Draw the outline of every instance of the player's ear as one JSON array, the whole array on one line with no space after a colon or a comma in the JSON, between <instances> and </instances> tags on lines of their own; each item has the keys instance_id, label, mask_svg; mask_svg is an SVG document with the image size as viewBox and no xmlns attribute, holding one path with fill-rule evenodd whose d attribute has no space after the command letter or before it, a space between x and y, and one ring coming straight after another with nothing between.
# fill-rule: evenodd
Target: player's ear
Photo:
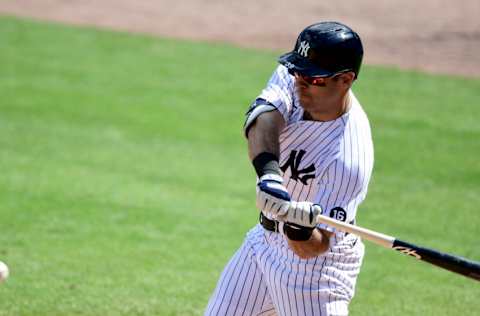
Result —
<instances>
[{"instance_id":1,"label":"player's ear","mask_svg":"<svg viewBox=\"0 0 480 316\"><path fill-rule=\"evenodd\" d=\"M341 74L338 76L338 80L342 86L343 86L348 89L352 86L353 82L355 79L355 73L350 71L351 72L346 72Z\"/></svg>"},{"instance_id":2,"label":"player's ear","mask_svg":"<svg viewBox=\"0 0 480 316\"><path fill-rule=\"evenodd\" d=\"M341 75L341 80L342 80L344 84L351 86L352 85L354 80L355 80L355 73L350 71L351 72L347 72Z\"/></svg>"}]
</instances>

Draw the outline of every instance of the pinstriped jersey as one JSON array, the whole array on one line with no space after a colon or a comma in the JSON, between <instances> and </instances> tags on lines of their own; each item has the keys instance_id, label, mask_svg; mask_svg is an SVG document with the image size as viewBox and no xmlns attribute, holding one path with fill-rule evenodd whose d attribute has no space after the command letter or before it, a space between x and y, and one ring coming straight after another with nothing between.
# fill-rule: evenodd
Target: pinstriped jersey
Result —
<instances>
[{"instance_id":1,"label":"pinstriped jersey","mask_svg":"<svg viewBox=\"0 0 480 316\"><path fill-rule=\"evenodd\" d=\"M305 259L298 257L291 249L288 241L282 234L265 229L258 223L247 235L242 246L227 264L206 309L205 316L230 315L277 315L281 316L348 315L348 305L354 294L355 285L364 254L364 245L356 235L336 232L330 240L328 250L316 257ZM350 92L351 105L349 111L335 120L323 122L303 120L303 111L295 92L295 81L284 66L279 66L248 113L245 128L245 132L259 114L276 108L284 117L286 124L280 135L280 166L285 184L293 200L314 202L320 204L325 215L344 221L352 221L355 217L358 206L365 198L373 166L373 149L368 119L354 95ZM324 229L335 230L321 225Z\"/></svg>"},{"instance_id":2,"label":"pinstriped jersey","mask_svg":"<svg viewBox=\"0 0 480 316\"><path fill-rule=\"evenodd\" d=\"M266 101L271 104L281 113L285 120L286 126L280 134L280 166L283 173L284 183L294 201L309 201L319 204L322 208L323 214L342 221L354 221L359 204L365 199L373 167L374 160L372 139L368 118L351 90L349 91L351 105L349 110L336 120L322 122L303 119L304 113L295 90L295 81L284 66L280 65L273 74L266 87L257 98Z\"/></svg>"}]
</instances>

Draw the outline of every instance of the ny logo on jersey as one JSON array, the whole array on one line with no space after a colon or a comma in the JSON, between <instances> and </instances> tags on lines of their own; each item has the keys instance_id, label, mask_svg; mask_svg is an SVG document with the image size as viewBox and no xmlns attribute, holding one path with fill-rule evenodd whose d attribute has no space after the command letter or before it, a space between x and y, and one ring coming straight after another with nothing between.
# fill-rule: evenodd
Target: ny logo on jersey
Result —
<instances>
[{"instance_id":1,"label":"ny logo on jersey","mask_svg":"<svg viewBox=\"0 0 480 316\"><path fill-rule=\"evenodd\" d=\"M307 180L315 178L315 167L313 163L307 167L303 169L299 169L300 164L302 159L306 152L306 151L302 150L298 151L298 155L296 150L293 150L290 154L289 159L285 163L285 164L280 167L284 173L289 167L291 170L291 179L296 180L294 181L300 180L304 185L308 184Z\"/></svg>"},{"instance_id":2,"label":"ny logo on jersey","mask_svg":"<svg viewBox=\"0 0 480 316\"><path fill-rule=\"evenodd\" d=\"M297 51L300 55L304 57L308 57L308 52L310 48L309 43L306 41L302 41L299 46Z\"/></svg>"}]
</instances>

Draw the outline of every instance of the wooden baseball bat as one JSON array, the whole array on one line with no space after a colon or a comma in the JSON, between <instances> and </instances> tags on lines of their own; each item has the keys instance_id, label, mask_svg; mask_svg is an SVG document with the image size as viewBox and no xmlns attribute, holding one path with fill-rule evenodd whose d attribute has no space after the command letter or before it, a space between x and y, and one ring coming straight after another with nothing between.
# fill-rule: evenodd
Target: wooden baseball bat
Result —
<instances>
[{"instance_id":1,"label":"wooden baseball bat","mask_svg":"<svg viewBox=\"0 0 480 316\"><path fill-rule=\"evenodd\" d=\"M439 267L465 276L475 280L480 281L480 263L463 258L459 256L449 254L428 248L418 246L375 231L364 228L339 221L323 215L318 215L316 219L318 223L323 223L344 232L354 234L386 248L393 249L405 254Z\"/></svg>"}]
</instances>

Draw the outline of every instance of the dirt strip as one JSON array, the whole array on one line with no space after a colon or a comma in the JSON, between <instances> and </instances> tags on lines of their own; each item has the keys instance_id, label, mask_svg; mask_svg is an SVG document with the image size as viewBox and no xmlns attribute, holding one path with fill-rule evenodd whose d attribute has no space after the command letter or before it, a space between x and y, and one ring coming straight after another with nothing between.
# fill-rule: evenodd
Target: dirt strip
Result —
<instances>
[{"instance_id":1,"label":"dirt strip","mask_svg":"<svg viewBox=\"0 0 480 316\"><path fill-rule=\"evenodd\" d=\"M247 0L241 1L195 0L174 1L158 0L76 0L0 0L0 14L30 17L78 25L91 25L105 28L158 35L174 38L230 42L240 46L273 49L280 51L290 50L298 34L306 25L323 20L335 20L343 22L355 29L361 35L365 48L365 62L369 64L386 65L435 73L441 73L480 78L480 0L449 1L443 0L383 0L334 1L302 0L295 1L273 0Z\"/></svg>"}]
</instances>

